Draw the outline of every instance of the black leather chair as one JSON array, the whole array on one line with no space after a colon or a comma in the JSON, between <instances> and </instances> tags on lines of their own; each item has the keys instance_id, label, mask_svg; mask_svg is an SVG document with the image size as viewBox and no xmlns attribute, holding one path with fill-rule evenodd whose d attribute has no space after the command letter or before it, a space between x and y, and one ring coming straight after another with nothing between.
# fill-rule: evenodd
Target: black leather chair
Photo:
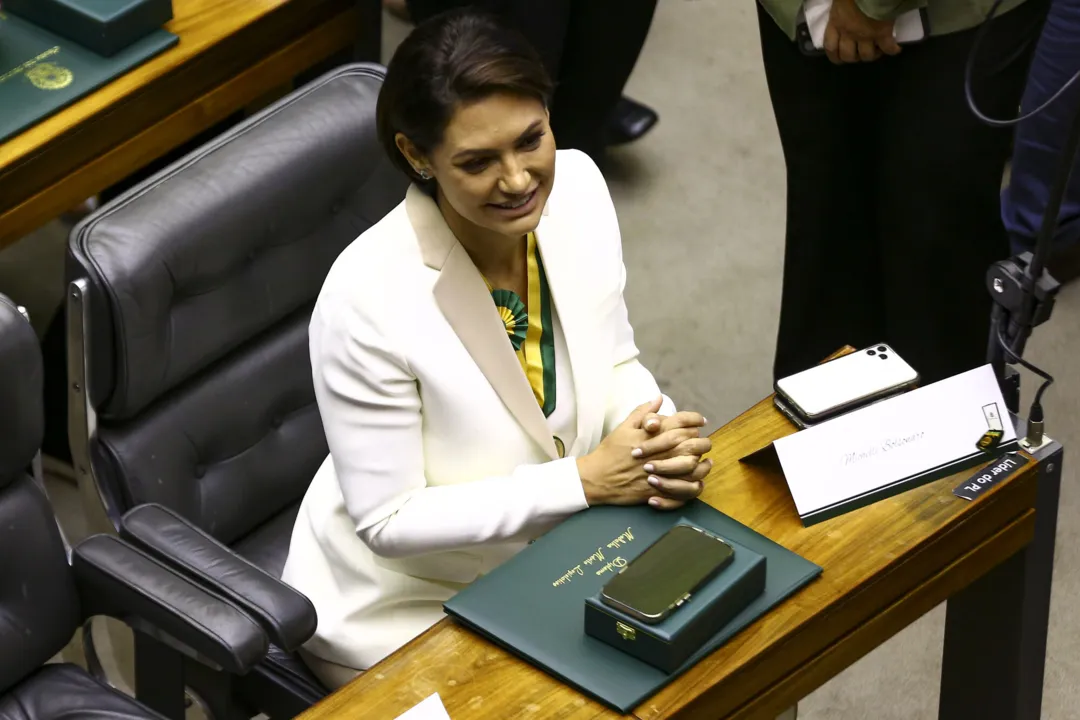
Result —
<instances>
[{"instance_id":1,"label":"black leather chair","mask_svg":"<svg viewBox=\"0 0 1080 720\"><path fill-rule=\"evenodd\" d=\"M329 268L343 248L402 200L407 182L386 159L375 135L375 106L385 69L374 64L351 64L325 74L115 199L75 227L69 245L68 331L70 435L73 463L98 526L119 528L124 536L219 594L224 594L260 621L273 643L267 660L233 685L244 709L291 718L327 693L292 651L315 632L314 609L279 582L299 504L314 473L328 452L313 392L307 338L311 308Z\"/></svg>"},{"instance_id":2,"label":"black leather chair","mask_svg":"<svg viewBox=\"0 0 1080 720\"><path fill-rule=\"evenodd\" d=\"M66 646L81 623L90 616L106 615L122 619L150 643L168 643L171 648L233 673L247 672L266 652L269 639L259 626L238 608L212 595L119 538L100 535L88 538L71 551L71 563L45 492L26 472L39 448L43 432L42 367L37 338L24 317L8 299L0 295L0 416L4 417L0 439L0 719L23 720L70 717L105 719L183 717L183 695L173 698L177 711L164 715L101 682L73 663L44 664ZM144 676L139 688L152 702L164 700L155 691L153 679ZM168 697L157 709L169 711Z\"/></svg>"}]
</instances>

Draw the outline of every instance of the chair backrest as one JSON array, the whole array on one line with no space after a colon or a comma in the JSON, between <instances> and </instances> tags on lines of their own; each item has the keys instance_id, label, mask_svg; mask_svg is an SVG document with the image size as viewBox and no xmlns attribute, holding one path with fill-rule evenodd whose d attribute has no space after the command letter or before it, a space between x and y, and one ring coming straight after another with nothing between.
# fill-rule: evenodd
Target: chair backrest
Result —
<instances>
[{"instance_id":1,"label":"chair backrest","mask_svg":"<svg viewBox=\"0 0 1080 720\"><path fill-rule=\"evenodd\" d=\"M44 431L43 386L42 360L37 338L22 310L6 296L0 295L0 423L0 486L25 475L40 446Z\"/></svg>"},{"instance_id":2,"label":"chair backrest","mask_svg":"<svg viewBox=\"0 0 1080 720\"><path fill-rule=\"evenodd\" d=\"M42 361L36 334L10 299L0 295L0 472L0 695L61 650L74 634L81 612L63 544L47 497L27 473L43 437Z\"/></svg>"},{"instance_id":3,"label":"chair backrest","mask_svg":"<svg viewBox=\"0 0 1080 720\"><path fill-rule=\"evenodd\" d=\"M386 158L375 134L375 107L385 70L378 65L358 64L338 68L281 100L122 195L75 227L69 245L68 280L85 282L88 329L84 338L89 399L97 414L97 439L92 448L93 466L103 494L124 507L151 501L168 506L225 543L232 543L300 499L328 451L314 398L307 341L311 307L337 254L402 200L408 183Z\"/></svg>"}]
</instances>

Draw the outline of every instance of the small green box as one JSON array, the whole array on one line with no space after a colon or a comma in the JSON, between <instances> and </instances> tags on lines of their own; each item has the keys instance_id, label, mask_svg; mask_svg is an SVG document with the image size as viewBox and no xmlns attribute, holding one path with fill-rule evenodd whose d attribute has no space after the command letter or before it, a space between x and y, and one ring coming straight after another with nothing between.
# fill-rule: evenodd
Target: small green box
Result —
<instances>
[{"instance_id":1,"label":"small green box","mask_svg":"<svg viewBox=\"0 0 1080 720\"><path fill-rule=\"evenodd\" d=\"M725 537L734 550L732 562L694 594L678 609L659 623L647 624L605 604L598 593L586 599L584 629L587 634L668 673L673 672L765 591L767 558Z\"/></svg>"},{"instance_id":2,"label":"small green box","mask_svg":"<svg viewBox=\"0 0 1080 720\"><path fill-rule=\"evenodd\" d=\"M70 40L99 55L107 57L114 55L143 37L160 28L173 18L172 0L5 0L3 4L5 10L47 30Z\"/></svg>"}]
</instances>

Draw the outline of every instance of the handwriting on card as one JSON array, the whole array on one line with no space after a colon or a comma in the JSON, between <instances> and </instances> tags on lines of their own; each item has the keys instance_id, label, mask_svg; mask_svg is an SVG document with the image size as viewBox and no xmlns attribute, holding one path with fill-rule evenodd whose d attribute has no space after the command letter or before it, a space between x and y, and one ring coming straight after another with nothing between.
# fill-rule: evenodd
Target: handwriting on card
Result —
<instances>
[{"instance_id":1,"label":"handwriting on card","mask_svg":"<svg viewBox=\"0 0 1080 720\"><path fill-rule=\"evenodd\" d=\"M923 430L903 436L888 438L879 444L867 447L861 450L844 453L843 462L845 466L860 462L884 453L920 442L927 436Z\"/></svg>"},{"instance_id":2,"label":"handwriting on card","mask_svg":"<svg viewBox=\"0 0 1080 720\"><path fill-rule=\"evenodd\" d=\"M609 554L604 550L616 550L632 542L634 538L631 526L609 542L599 547L580 563L569 569L560 577L552 582L553 587L558 587L571 583L575 577L583 577L586 569L598 576L608 572L616 572L627 565L628 561L619 556L608 559Z\"/></svg>"}]
</instances>

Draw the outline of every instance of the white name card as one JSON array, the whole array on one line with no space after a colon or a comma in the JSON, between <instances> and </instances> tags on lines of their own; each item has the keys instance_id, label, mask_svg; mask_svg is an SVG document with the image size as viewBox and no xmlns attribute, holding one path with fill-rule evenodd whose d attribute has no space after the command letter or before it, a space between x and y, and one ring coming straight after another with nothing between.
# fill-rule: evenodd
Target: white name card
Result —
<instances>
[{"instance_id":1,"label":"white name card","mask_svg":"<svg viewBox=\"0 0 1080 720\"><path fill-rule=\"evenodd\" d=\"M451 720L449 715L444 706L438 693L434 693L418 704L398 717L398 720Z\"/></svg>"},{"instance_id":2,"label":"white name card","mask_svg":"<svg viewBox=\"0 0 1080 720\"><path fill-rule=\"evenodd\" d=\"M982 462L1015 445L1016 435L991 366L986 365L834 419L776 441L774 446L803 525L814 524ZM987 431L1001 431L998 447L988 455L977 446Z\"/></svg>"}]
</instances>

